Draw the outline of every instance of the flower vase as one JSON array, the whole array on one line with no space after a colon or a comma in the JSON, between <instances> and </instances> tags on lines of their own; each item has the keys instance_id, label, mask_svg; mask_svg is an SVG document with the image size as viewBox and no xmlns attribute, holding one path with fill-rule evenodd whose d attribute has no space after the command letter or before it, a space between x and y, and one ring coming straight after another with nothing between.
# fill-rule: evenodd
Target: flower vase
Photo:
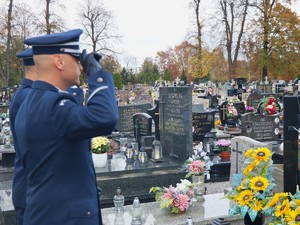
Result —
<instances>
[{"instance_id":1,"label":"flower vase","mask_svg":"<svg viewBox=\"0 0 300 225\"><path fill-rule=\"evenodd\" d=\"M98 154L92 153L92 157L94 165L94 167L105 167L107 162L107 153Z\"/></svg>"},{"instance_id":2,"label":"flower vase","mask_svg":"<svg viewBox=\"0 0 300 225\"><path fill-rule=\"evenodd\" d=\"M265 219L263 214L262 213L258 213L254 221L252 221L248 214L247 212L244 218L244 225L263 225Z\"/></svg>"},{"instance_id":3,"label":"flower vase","mask_svg":"<svg viewBox=\"0 0 300 225\"><path fill-rule=\"evenodd\" d=\"M230 160L231 152L229 151L221 151L219 155L221 159L222 160L226 160L226 161Z\"/></svg>"},{"instance_id":4,"label":"flower vase","mask_svg":"<svg viewBox=\"0 0 300 225\"><path fill-rule=\"evenodd\" d=\"M203 196L205 192L205 187L204 183L205 179L205 175L204 174L202 175L192 175L192 183L195 183L196 185L194 190L195 196L198 202L199 200L200 202L205 200Z\"/></svg>"}]
</instances>

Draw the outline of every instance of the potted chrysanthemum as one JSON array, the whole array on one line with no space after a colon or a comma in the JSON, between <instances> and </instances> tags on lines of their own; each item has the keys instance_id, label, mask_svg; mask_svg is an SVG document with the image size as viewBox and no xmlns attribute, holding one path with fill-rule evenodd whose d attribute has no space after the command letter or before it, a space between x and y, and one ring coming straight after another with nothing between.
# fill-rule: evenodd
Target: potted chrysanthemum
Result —
<instances>
[{"instance_id":1,"label":"potted chrysanthemum","mask_svg":"<svg viewBox=\"0 0 300 225\"><path fill-rule=\"evenodd\" d=\"M99 136L97 137L92 138L91 142L91 146L92 156L95 168L96 167L103 167L106 165L107 161L107 152L109 151L110 147L110 140L106 137Z\"/></svg>"},{"instance_id":2,"label":"potted chrysanthemum","mask_svg":"<svg viewBox=\"0 0 300 225\"><path fill-rule=\"evenodd\" d=\"M261 147L263 148L250 149L245 152L245 168L242 174L234 174L232 189L224 196L229 199L232 200L233 204L230 209L229 212L230 215L241 214L244 219L244 224L248 225L253 224L262 224L265 213L264 208L267 204L269 197L273 196L272 190L276 184L273 183L272 172L272 152L267 148ZM257 223L259 219L260 223Z\"/></svg>"},{"instance_id":3,"label":"potted chrysanthemum","mask_svg":"<svg viewBox=\"0 0 300 225\"><path fill-rule=\"evenodd\" d=\"M215 142L215 145L220 153L219 155L221 159L226 159L226 160L230 159L231 153L231 140L229 139L220 139Z\"/></svg>"}]
</instances>

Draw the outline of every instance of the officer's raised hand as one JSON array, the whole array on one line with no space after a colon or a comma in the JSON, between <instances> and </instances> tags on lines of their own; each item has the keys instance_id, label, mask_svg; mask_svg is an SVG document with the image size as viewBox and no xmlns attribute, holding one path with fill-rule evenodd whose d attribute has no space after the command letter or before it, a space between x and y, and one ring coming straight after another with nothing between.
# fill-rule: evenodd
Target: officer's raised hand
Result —
<instances>
[{"instance_id":1,"label":"officer's raised hand","mask_svg":"<svg viewBox=\"0 0 300 225\"><path fill-rule=\"evenodd\" d=\"M85 72L89 75L92 73L94 73L101 69L101 67L99 61L101 59L101 55L97 54L99 53L92 52L88 54L87 53L86 49L84 49L80 57L80 61L84 71Z\"/></svg>"}]
</instances>

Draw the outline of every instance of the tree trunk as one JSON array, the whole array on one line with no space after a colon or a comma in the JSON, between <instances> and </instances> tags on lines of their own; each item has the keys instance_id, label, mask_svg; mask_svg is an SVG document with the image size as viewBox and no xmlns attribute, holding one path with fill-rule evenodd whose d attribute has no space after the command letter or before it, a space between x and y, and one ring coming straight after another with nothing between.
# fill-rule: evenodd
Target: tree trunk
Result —
<instances>
[{"instance_id":1,"label":"tree trunk","mask_svg":"<svg viewBox=\"0 0 300 225\"><path fill-rule=\"evenodd\" d=\"M5 76L3 80L3 86L8 86L10 75L10 55L11 35L11 24L12 16L13 0L10 0L8 12L7 27L7 38L6 49L6 72Z\"/></svg>"},{"instance_id":2,"label":"tree trunk","mask_svg":"<svg viewBox=\"0 0 300 225\"><path fill-rule=\"evenodd\" d=\"M45 16L46 28L46 32L47 34L51 34L50 19L50 1L52 0L46 0L46 5Z\"/></svg>"}]
</instances>

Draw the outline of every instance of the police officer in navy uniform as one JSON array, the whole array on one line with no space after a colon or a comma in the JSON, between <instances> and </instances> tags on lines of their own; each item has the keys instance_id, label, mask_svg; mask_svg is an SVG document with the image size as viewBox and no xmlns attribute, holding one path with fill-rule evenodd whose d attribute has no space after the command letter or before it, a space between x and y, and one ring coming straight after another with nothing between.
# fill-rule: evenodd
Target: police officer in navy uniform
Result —
<instances>
[{"instance_id":1,"label":"police officer in navy uniform","mask_svg":"<svg viewBox=\"0 0 300 225\"><path fill-rule=\"evenodd\" d=\"M66 32L25 39L26 44L32 46L36 66L38 70L39 80L34 81L28 95L22 104L16 117L15 126L17 140L22 148L20 149L22 164L26 170L27 178L26 210L24 216L24 225L102 225L100 206L95 172L90 151L90 137L111 134L118 120L118 113L114 90L112 75L101 68L95 53L87 54L85 49L80 56L79 40L82 30L78 29ZM79 105L72 95L66 92L67 88L73 85L79 85L79 76L82 69L88 74L89 95L86 106Z\"/></svg>"},{"instance_id":2,"label":"police officer in navy uniform","mask_svg":"<svg viewBox=\"0 0 300 225\"><path fill-rule=\"evenodd\" d=\"M21 104L24 100L27 94L31 87L33 80L37 80L37 71L34 63L32 49L28 49L18 53L15 55L22 60L25 68L25 77L22 81L18 89L13 96L12 100L11 100L9 113L11 129L14 141L14 146L16 153L14 164L13 182L12 193L12 199L16 214L19 225L23 225L23 221L25 206L26 186L26 172L22 165L20 155L20 150L18 145L14 128L15 120L18 111Z\"/></svg>"}]
</instances>

